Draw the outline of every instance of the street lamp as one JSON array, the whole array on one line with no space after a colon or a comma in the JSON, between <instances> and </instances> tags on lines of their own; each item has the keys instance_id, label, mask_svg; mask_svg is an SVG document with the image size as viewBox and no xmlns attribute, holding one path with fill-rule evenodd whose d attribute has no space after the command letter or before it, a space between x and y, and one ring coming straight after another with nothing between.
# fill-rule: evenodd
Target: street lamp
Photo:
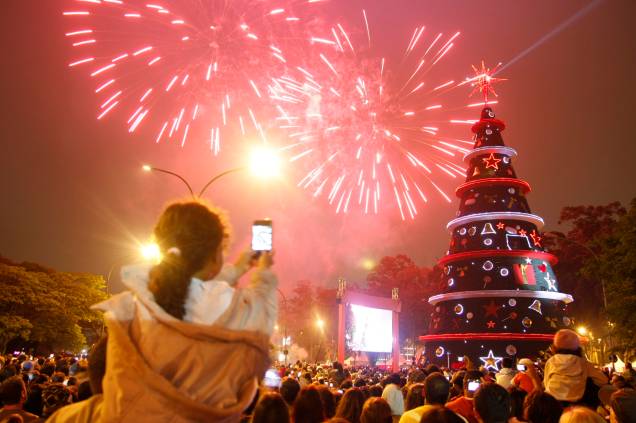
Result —
<instances>
[{"instance_id":1,"label":"street lamp","mask_svg":"<svg viewBox=\"0 0 636 423\"><path fill-rule=\"evenodd\" d=\"M202 188L196 196L189 182L182 176L175 172L168 170L159 168L146 164L142 165L142 170L146 172L150 172L154 171L167 174L178 178L187 188L192 198L195 200L202 197L208 187L220 178L228 174L241 171L248 170L255 176L267 178L271 178L280 175L280 159L274 150L263 147L253 149L250 155L249 165L234 168L224 171L212 177Z\"/></svg>"},{"instance_id":2,"label":"street lamp","mask_svg":"<svg viewBox=\"0 0 636 423\"><path fill-rule=\"evenodd\" d=\"M316 321L316 326L321 330L323 330L325 322L320 318L319 317Z\"/></svg>"},{"instance_id":3,"label":"street lamp","mask_svg":"<svg viewBox=\"0 0 636 423\"><path fill-rule=\"evenodd\" d=\"M287 365L288 349L286 343L288 342L287 329L288 310L287 309L287 299L285 295L281 289L277 287L277 290L280 295L283 301L283 308L285 316L283 322L283 350L285 367ZM278 325L275 326L278 327Z\"/></svg>"},{"instance_id":4,"label":"street lamp","mask_svg":"<svg viewBox=\"0 0 636 423\"><path fill-rule=\"evenodd\" d=\"M588 332L588 329L584 326L580 326L576 329L580 336L586 336Z\"/></svg>"}]
</instances>

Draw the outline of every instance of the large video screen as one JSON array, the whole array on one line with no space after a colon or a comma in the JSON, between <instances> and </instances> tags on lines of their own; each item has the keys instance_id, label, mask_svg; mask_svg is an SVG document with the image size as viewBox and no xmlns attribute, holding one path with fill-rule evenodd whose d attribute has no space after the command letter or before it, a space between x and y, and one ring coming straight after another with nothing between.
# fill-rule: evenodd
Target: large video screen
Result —
<instances>
[{"instance_id":1,"label":"large video screen","mask_svg":"<svg viewBox=\"0 0 636 423\"><path fill-rule=\"evenodd\" d=\"M392 310L372 308L353 304L351 306L351 313L353 317L349 346L353 351L379 352L383 352L387 353L392 351Z\"/></svg>"}]
</instances>

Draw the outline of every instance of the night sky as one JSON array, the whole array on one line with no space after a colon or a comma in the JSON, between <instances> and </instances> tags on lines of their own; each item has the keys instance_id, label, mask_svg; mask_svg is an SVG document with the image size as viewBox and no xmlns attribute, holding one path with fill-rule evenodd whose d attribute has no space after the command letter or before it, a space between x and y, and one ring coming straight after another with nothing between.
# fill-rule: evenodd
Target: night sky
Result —
<instances>
[{"instance_id":1,"label":"night sky","mask_svg":"<svg viewBox=\"0 0 636 423\"><path fill-rule=\"evenodd\" d=\"M99 104L86 73L71 71L67 66L73 55L64 34L68 26L61 13L70 2L51 0L2 0L1 6L0 131L2 146L0 157L0 254L11 259L33 261L61 270L107 274L110 269L135 260L137 242L146 241L164 204L187 194L177 179L140 171L143 162L181 173L198 189L211 176L236 165L241 153L230 149L215 159L205 145L192 142L182 149L176 144L156 144L149 137L129 135L121 117L97 122L95 112ZM511 63L499 76L510 79L498 86L501 101L494 110L507 124L503 140L520 153L514 164L518 175L533 185L529 200L533 212L543 216L549 228L556 229L560 210L563 206L628 201L636 195L636 139L633 135L636 63L636 1L624 0L463 1L385 1L333 0L321 10L329 22L359 22L361 8L366 8L372 29L383 36L377 46L380 55L405 46L414 27L422 24L449 33L460 30L462 38L444 66L468 75L471 65L485 59L487 63ZM284 290L302 278L333 287L339 275L355 281L364 278L363 260L402 253L412 256L420 265L430 265L446 251L450 238L444 227L458 209L455 197L450 205L438 197L419 207L417 220L402 222L396 212L378 216L336 215L323 197L315 200L291 178L264 183L256 182L244 174L232 174L210 188L206 198L229 212L235 236L232 251L247 246L251 221L267 215L274 220L278 270ZM541 43L536 42L593 2L591 9ZM458 178L445 184L448 193L461 182ZM118 277L112 277L112 290L120 289ZM470 139L469 127L460 136Z\"/></svg>"}]
</instances>

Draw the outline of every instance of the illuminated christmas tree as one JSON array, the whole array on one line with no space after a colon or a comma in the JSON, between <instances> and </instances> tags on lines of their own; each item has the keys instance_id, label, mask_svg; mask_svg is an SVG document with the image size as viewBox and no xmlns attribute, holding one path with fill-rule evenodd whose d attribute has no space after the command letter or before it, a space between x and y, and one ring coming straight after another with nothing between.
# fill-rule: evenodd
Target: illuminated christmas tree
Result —
<instances>
[{"instance_id":1,"label":"illuminated christmas tree","mask_svg":"<svg viewBox=\"0 0 636 423\"><path fill-rule=\"evenodd\" d=\"M528 183L518 178L512 166L512 159L517 154L515 150L505 146L501 134L506 125L496 117L491 107L485 106L482 111L480 120L472 126L475 141L474 149L464 156L468 165L466 182L457 188L456 193L461 200L457 217L449 222L447 227L452 234L449 251L438 263L443 267L442 292L428 299L433 308L428 334L419 338L425 342L426 355L431 361L445 365L467 354L475 364L495 369L500 368L500 359L507 356L535 357L551 343L554 332L562 328L571 328L574 322L567 314L567 305L573 297L559 292L552 266L558 261L556 257L544 251L540 231L544 223L541 217L531 213L526 197L531 188ZM476 76L478 88L484 93L486 105L488 92L492 90L490 73L482 68L483 74Z\"/></svg>"}]
</instances>

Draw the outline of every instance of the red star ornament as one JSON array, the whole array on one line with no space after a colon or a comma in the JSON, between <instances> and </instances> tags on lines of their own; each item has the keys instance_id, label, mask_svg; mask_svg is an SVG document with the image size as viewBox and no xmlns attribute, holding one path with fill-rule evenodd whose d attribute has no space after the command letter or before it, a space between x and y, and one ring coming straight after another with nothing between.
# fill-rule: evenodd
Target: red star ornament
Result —
<instances>
[{"instance_id":1,"label":"red star ornament","mask_svg":"<svg viewBox=\"0 0 636 423\"><path fill-rule=\"evenodd\" d=\"M528 233L524 230L522 229L518 231L518 234L522 236L526 236L527 234Z\"/></svg>"},{"instance_id":2,"label":"red star ornament","mask_svg":"<svg viewBox=\"0 0 636 423\"><path fill-rule=\"evenodd\" d=\"M497 229L501 229L500 230L505 228L505 224L501 222L500 222L496 225Z\"/></svg>"},{"instance_id":3,"label":"red star ornament","mask_svg":"<svg viewBox=\"0 0 636 423\"><path fill-rule=\"evenodd\" d=\"M538 233L533 229L534 230L530 233L530 237L532 238L534 245L535 246L539 246L540 248L541 244L540 242L542 238L543 237L540 237Z\"/></svg>"},{"instance_id":4,"label":"red star ornament","mask_svg":"<svg viewBox=\"0 0 636 423\"><path fill-rule=\"evenodd\" d=\"M494 300L491 300L489 304L487 305L483 305L482 307L484 308L485 312L485 317L492 316L493 316L498 319L498 310L502 307L497 305L496 305Z\"/></svg>"},{"instance_id":5,"label":"red star ornament","mask_svg":"<svg viewBox=\"0 0 636 423\"><path fill-rule=\"evenodd\" d=\"M487 326L490 330L491 329L495 327L495 322L491 320L487 322Z\"/></svg>"},{"instance_id":6,"label":"red star ornament","mask_svg":"<svg viewBox=\"0 0 636 423\"><path fill-rule=\"evenodd\" d=\"M491 153L489 157L488 158L484 158L482 159L485 164L486 162L486 169L491 168L498 170L498 163L502 161L501 159L498 159L494 157L494 153Z\"/></svg>"}]
</instances>

